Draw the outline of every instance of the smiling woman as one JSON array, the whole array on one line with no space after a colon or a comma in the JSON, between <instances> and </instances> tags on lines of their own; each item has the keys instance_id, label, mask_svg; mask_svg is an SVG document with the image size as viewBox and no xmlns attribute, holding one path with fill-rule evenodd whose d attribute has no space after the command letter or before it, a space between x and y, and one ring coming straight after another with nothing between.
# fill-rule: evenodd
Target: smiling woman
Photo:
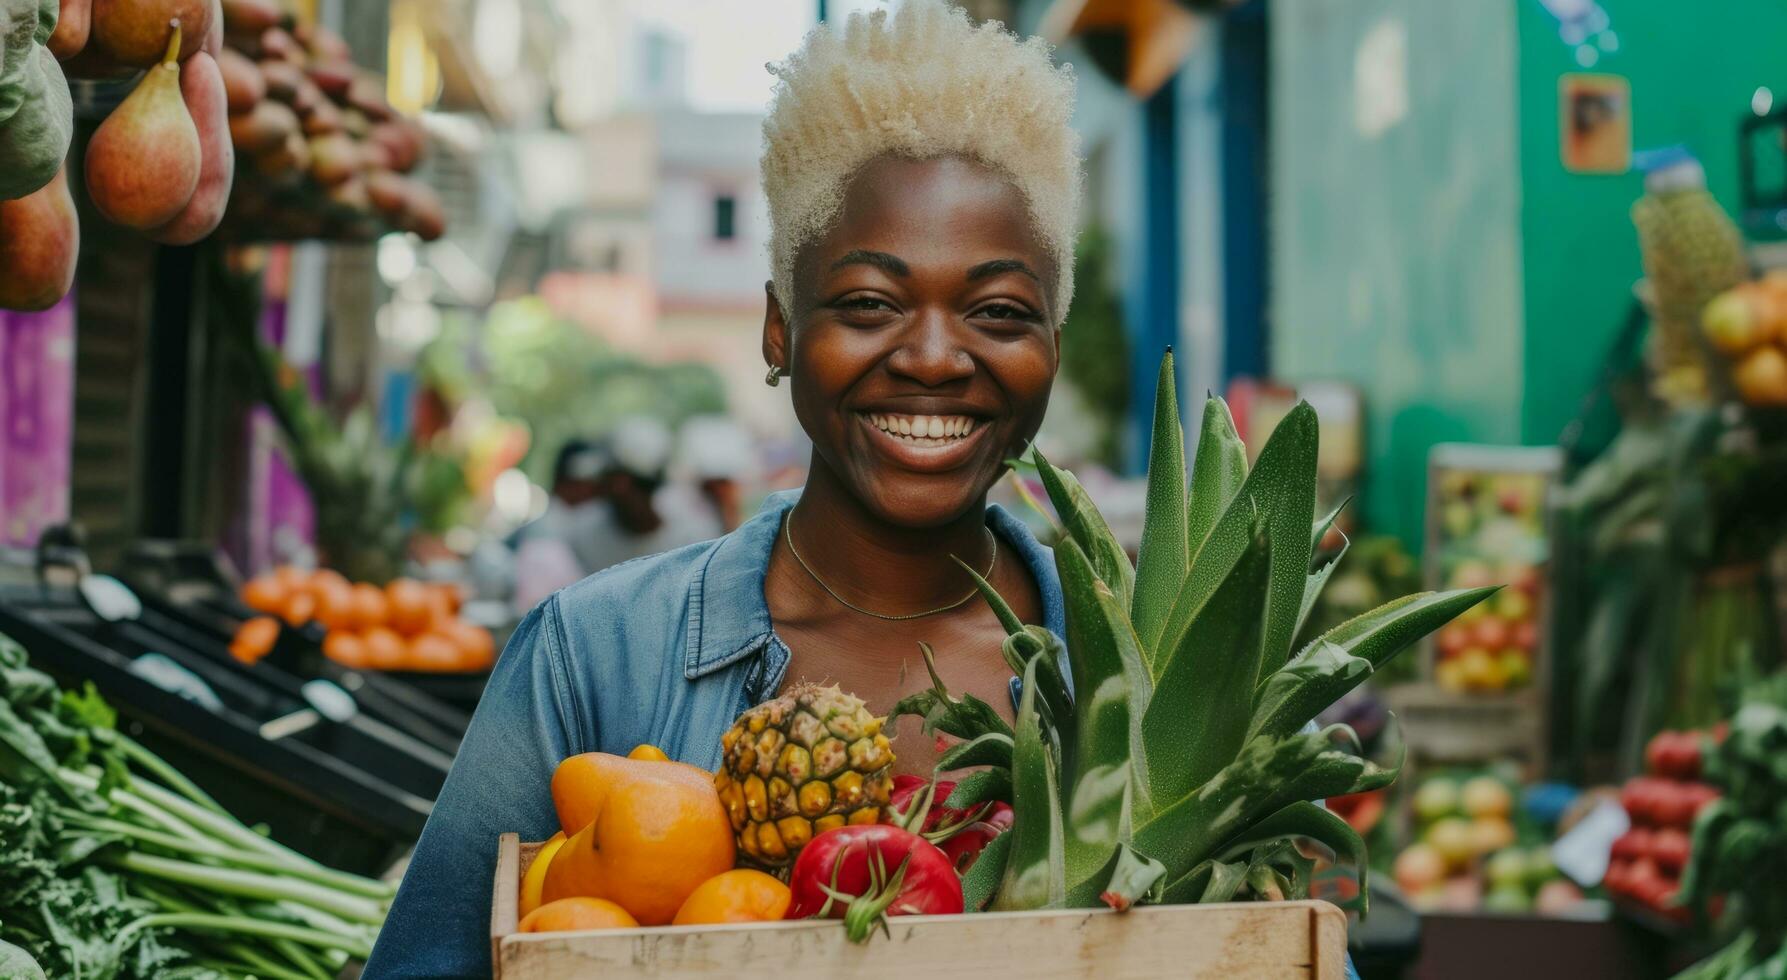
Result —
<instances>
[{"instance_id":1,"label":"smiling woman","mask_svg":"<svg viewBox=\"0 0 1787 980\"><path fill-rule=\"evenodd\" d=\"M1023 619L1063 633L1062 597L1050 555L1017 519L987 504L986 494L1039 429L1060 362L1060 326L1072 296L1072 249L1080 184L1069 69L1053 65L1047 45L980 24L940 0L908 0L896 10L854 16L838 30L821 26L784 65L765 127L764 181L772 227L762 348L772 383L786 375L797 418L814 443L808 481L801 493L780 495L730 536L600 572L548 599L522 622L501 658L417 850L366 976L475 976L489 971L487 919L494 841L504 831L541 841L558 827L545 787L561 758L588 751L624 754L638 744L656 745L674 759L712 770L720 763L720 739L740 711L808 680L837 682L882 715L901 697L929 686L918 642L949 652L951 683L1012 715L1014 683L999 649L1005 633L960 563L982 571ZM940 749L907 718L891 733L899 771L930 774Z\"/></svg>"}]
</instances>

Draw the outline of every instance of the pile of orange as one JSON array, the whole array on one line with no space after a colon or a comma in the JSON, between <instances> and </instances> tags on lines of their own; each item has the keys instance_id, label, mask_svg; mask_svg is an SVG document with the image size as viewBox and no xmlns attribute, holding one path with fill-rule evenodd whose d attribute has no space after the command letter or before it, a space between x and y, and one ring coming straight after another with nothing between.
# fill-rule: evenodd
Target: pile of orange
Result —
<instances>
[{"instance_id":1,"label":"pile of orange","mask_svg":"<svg viewBox=\"0 0 1787 980\"><path fill-rule=\"evenodd\" d=\"M323 654L343 666L360 669L436 672L474 672L489 669L497 653L489 630L459 620L460 594L455 586L400 578L383 587L352 582L331 569L305 570L285 566L250 580L241 589L242 602L263 615L243 624L231 645L232 655L249 664L266 655L279 634L277 618L294 627L315 621L326 629Z\"/></svg>"}]
</instances>

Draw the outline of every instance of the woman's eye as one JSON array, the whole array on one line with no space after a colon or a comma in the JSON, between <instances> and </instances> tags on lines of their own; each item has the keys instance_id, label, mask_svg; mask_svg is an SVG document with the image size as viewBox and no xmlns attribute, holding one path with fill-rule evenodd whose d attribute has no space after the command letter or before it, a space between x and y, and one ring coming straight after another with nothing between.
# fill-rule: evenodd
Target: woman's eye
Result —
<instances>
[{"instance_id":1,"label":"woman's eye","mask_svg":"<svg viewBox=\"0 0 1787 980\"><path fill-rule=\"evenodd\" d=\"M1007 303L992 303L977 309L974 315L981 318L1003 320L1032 320L1036 316L1026 308Z\"/></svg>"}]
</instances>

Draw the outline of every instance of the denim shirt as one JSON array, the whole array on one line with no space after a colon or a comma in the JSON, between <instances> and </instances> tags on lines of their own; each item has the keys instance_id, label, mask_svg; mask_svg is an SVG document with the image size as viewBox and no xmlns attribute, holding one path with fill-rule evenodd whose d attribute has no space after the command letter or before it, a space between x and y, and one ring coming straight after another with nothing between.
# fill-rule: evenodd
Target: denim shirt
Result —
<instances>
[{"instance_id":1,"label":"denim shirt","mask_svg":"<svg viewBox=\"0 0 1787 980\"><path fill-rule=\"evenodd\" d=\"M675 759L711 770L720 764L720 737L742 710L774 695L782 684L791 653L774 630L764 591L765 575L782 520L797 494L772 496L758 515L725 537L616 566L560 591L531 612L516 629L494 671L413 857L364 975L369 980L490 976L490 907L498 834L517 831L523 840L544 840L559 829L548 787L561 759L588 751L624 754L639 744L655 744ZM1050 549L1041 545L1020 520L995 505L987 510L987 524L1029 571L1041 594L1045 627L1064 636L1063 600Z\"/></svg>"}]
</instances>

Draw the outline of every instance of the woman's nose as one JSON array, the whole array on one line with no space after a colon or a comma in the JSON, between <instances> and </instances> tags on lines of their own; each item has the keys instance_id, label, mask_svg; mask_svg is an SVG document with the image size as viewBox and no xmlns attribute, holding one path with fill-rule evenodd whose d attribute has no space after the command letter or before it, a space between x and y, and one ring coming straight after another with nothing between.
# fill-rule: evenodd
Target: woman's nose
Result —
<instances>
[{"instance_id":1,"label":"woman's nose","mask_svg":"<svg viewBox=\"0 0 1787 980\"><path fill-rule=\"evenodd\" d=\"M974 360L961 341L960 327L949 314L941 311L926 311L912 321L900 336L900 344L887 362L889 370L929 387L936 387L971 377L975 370Z\"/></svg>"}]
</instances>

